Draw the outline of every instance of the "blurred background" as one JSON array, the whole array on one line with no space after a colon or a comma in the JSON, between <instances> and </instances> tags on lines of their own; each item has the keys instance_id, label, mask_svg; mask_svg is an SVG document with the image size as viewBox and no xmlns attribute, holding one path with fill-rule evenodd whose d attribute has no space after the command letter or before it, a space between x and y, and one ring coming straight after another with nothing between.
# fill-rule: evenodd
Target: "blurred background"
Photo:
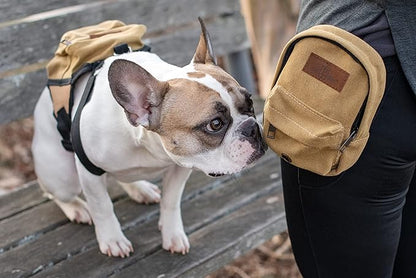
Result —
<instances>
[{"instance_id":1,"label":"blurred background","mask_svg":"<svg viewBox=\"0 0 416 278\"><path fill-rule=\"evenodd\" d=\"M240 56L235 60L228 57L219 57L219 62L234 75L242 75L235 77L245 86L251 90L256 97L263 100L266 96L273 78L276 64L284 44L294 35L300 0L240 0L241 12L244 18L247 33L251 46L243 52L235 53ZM33 132L33 121L31 117L0 125L0 195L5 195L22 187L26 183L36 178L33 169L33 163L30 149ZM290 241L286 232L275 236L265 243L216 272L206 278L234 277L289 278L301 277L296 266L291 249ZM248 74L252 78L247 78Z\"/></svg>"}]
</instances>

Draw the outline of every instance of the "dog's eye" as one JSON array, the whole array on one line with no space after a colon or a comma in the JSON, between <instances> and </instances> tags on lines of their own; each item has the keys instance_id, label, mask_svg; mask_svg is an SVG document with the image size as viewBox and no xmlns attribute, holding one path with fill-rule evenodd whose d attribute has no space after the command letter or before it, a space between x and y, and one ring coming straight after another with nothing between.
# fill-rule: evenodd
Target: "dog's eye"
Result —
<instances>
[{"instance_id":1,"label":"dog's eye","mask_svg":"<svg viewBox=\"0 0 416 278\"><path fill-rule=\"evenodd\" d=\"M211 120L209 124L207 126L208 131L213 132L219 131L224 125L223 121L219 118L214 118L216 119Z\"/></svg>"}]
</instances>

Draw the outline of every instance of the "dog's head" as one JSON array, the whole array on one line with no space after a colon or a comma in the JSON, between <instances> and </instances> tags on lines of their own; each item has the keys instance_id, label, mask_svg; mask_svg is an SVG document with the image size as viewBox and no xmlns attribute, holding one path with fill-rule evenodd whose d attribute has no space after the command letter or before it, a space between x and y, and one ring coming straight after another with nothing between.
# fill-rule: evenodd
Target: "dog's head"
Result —
<instances>
[{"instance_id":1,"label":"dog's head","mask_svg":"<svg viewBox=\"0 0 416 278\"><path fill-rule=\"evenodd\" d=\"M253 104L248 91L217 65L208 34L201 20L202 33L194 56L190 64L181 69L180 77L162 81L158 80L140 66L127 60L117 59L111 64L108 75L111 91L116 100L124 109L128 120L134 126L141 125L152 131L157 132L161 137L165 149L173 160L181 166L200 169L207 174L213 176L235 173L245 168L261 157L267 148L262 137L261 128L254 115Z\"/></svg>"}]
</instances>

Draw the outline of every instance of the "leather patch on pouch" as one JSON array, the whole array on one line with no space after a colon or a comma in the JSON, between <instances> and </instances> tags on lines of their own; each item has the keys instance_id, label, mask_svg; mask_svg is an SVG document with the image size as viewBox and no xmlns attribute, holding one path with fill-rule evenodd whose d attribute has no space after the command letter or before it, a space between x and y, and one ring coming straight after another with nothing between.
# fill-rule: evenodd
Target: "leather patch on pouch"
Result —
<instances>
[{"instance_id":1,"label":"leather patch on pouch","mask_svg":"<svg viewBox=\"0 0 416 278\"><path fill-rule=\"evenodd\" d=\"M344 87L350 74L341 68L325 59L314 53L311 53L305 65L302 70L306 73L317 79L332 88L339 92L341 92Z\"/></svg>"}]
</instances>

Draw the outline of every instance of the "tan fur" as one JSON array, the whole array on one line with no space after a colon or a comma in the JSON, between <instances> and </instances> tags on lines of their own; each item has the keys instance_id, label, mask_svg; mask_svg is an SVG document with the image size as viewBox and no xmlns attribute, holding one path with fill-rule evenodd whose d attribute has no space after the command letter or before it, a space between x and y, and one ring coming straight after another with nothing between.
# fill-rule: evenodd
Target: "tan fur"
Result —
<instances>
[{"instance_id":1,"label":"tan fur","mask_svg":"<svg viewBox=\"0 0 416 278\"><path fill-rule=\"evenodd\" d=\"M190 155L202 152L216 147L221 143L220 139L210 137L208 140L203 132L199 132L196 128L207 121L207 115L212 115L213 119L217 113L215 109L215 104L219 102L223 103L223 101L218 93L200 83L185 79L174 79L169 81L169 90L166 95L164 100L161 118L160 128L159 132L165 140L166 147L171 152L177 155ZM187 91L182 89L187 87ZM186 140L186 144L182 143Z\"/></svg>"},{"instance_id":2,"label":"tan fur","mask_svg":"<svg viewBox=\"0 0 416 278\"><path fill-rule=\"evenodd\" d=\"M187 75L191 78L202 78L206 76L206 74L201 72L188 72Z\"/></svg>"}]
</instances>

